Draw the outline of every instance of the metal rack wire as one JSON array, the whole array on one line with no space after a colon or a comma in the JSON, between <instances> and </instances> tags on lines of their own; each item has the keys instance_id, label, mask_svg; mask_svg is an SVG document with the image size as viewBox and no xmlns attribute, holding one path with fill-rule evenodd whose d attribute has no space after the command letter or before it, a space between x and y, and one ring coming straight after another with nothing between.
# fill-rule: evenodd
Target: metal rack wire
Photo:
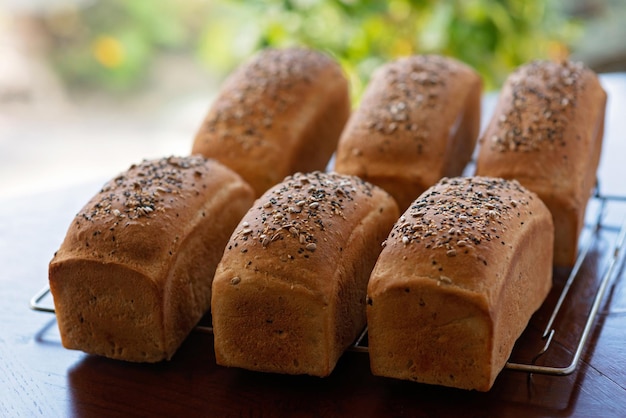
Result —
<instances>
[{"instance_id":1,"label":"metal rack wire","mask_svg":"<svg viewBox=\"0 0 626 418\"><path fill-rule=\"evenodd\" d=\"M603 222L607 203L613 201L626 202L626 196L603 196L596 191L594 198L599 201L600 205L595 222L591 226L592 232L581 248L576 261L567 279L541 336L545 342L542 348L533 358L530 364L507 362L505 368L509 370L557 376L566 376L575 371L579 363L596 319L607 288L612 279L618 274L624 259L623 250L626 239L626 218L622 221L618 235L613 245L613 250L605 268L594 296L592 304L587 314L583 330L573 351L573 355L569 363L564 366L542 366L534 363L547 352L557 331L554 327L555 321L565 301L574 282L581 279L582 275L580 270L594 244L598 231L604 227Z\"/></svg>"},{"instance_id":2,"label":"metal rack wire","mask_svg":"<svg viewBox=\"0 0 626 418\"><path fill-rule=\"evenodd\" d=\"M555 321L568 297L572 287L576 282L583 280L582 267L596 241L598 232L602 229L608 227L604 222L607 204L615 202L626 203L626 196L612 195L601 195L597 188L592 200L599 204L599 208L594 219L585 226L587 235L580 246L576 261L567 278L541 336L543 346L530 362L526 363L507 362L505 366L508 370L556 376L566 376L575 371L578 366L597 317L608 286L615 277L619 277L619 273L624 260L624 247L626 240L626 217L618 228L619 232L613 244L613 248L603 272L591 306L586 316L584 326L576 347L571 348L573 355L568 364L560 366L554 366L536 365L537 360L549 351L553 340L558 331L555 327ZM30 309L37 311L51 313L55 312L54 307L45 304L44 300L50 297L50 288L46 286L34 295L30 301ZM367 328L365 328L353 344L349 347L349 351L367 353ZM193 331L212 334L212 327L198 325Z\"/></svg>"}]
</instances>

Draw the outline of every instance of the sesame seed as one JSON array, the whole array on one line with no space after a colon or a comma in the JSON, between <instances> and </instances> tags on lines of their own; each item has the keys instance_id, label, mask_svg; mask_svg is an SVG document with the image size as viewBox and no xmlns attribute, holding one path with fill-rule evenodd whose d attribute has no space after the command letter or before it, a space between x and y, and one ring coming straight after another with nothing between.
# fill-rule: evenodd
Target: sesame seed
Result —
<instances>
[{"instance_id":1,"label":"sesame seed","mask_svg":"<svg viewBox=\"0 0 626 418\"><path fill-rule=\"evenodd\" d=\"M138 164L131 165L127 172L116 177L104 186L101 190L101 200L95 203L93 207L87 208L80 216L91 219L98 216L111 215L115 217L135 219L148 215L156 211L161 212L167 211L159 198L162 193L172 193L179 194L184 183L193 186L197 180L196 172L204 173L205 158L196 156L191 157L169 157L156 160L145 160ZM118 208L112 208L113 203L122 205L123 211ZM177 196L173 196L170 202L174 202Z\"/></svg>"},{"instance_id":2,"label":"sesame seed","mask_svg":"<svg viewBox=\"0 0 626 418\"><path fill-rule=\"evenodd\" d=\"M534 151L544 147L551 147L556 143L564 146L567 140L564 136L565 130L569 116L565 117L566 108L576 106L578 92L584 88L580 82L583 72L588 71L582 64L565 61L560 63L545 61L534 61L518 69L507 81L512 91L511 107L498 117L499 122L496 133L490 133L490 138L496 136L500 139L491 142L491 148L503 152L525 152ZM527 105L537 109L533 115L526 116L524 109ZM544 87L537 88L537 82L541 83Z\"/></svg>"},{"instance_id":3,"label":"sesame seed","mask_svg":"<svg viewBox=\"0 0 626 418\"><path fill-rule=\"evenodd\" d=\"M449 278L449 277L441 275L439 278L439 281L447 284L451 284L452 283L452 279Z\"/></svg>"},{"instance_id":4,"label":"sesame seed","mask_svg":"<svg viewBox=\"0 0 626 418\"><path fill-rule=\"evenodd\" d=\"M439 184L428 190L419 197L408 210L407 215L414 219L413 223L403 222L404 215L394 226L389 238L405 244L412 243L425 250L442 251L448 257L458 257L470 254L469 249L460 250L469 247L475 249L474 256L481 254L480 246L482 242L506 242L507 227L500 221L494 223L494 219L512 219L520 210L514 211L512 205L503 204L501 192L505 192L518 203L525 201L525 193L517 181L477 177L475 178L462 178L442 179ZM421 216L414 216L419 212Z\"/></svg>"},{"instance_id":5,"label":"sesame seed","mask_svg":"<svg viewBox=\"0 0 626 418\"><path fill-rule=\"evenodd\" d=\"M268 192L267 200L271 201L271 213L264 209L265 205L257 206L255 213L246 218L247 226L242 228L241 232L232 237L228 247L236 247L238 243L245 249L257 240L251 240L250 235L257 231L258 241L269 251L272 247L272 243L281 240L286 242L295 239L299 248L298 252L290 254L286 253L278 254L279 259L286 261L301 258L310 258L317 247L317 242L327 241L325 234L328 228L327 218L342 216L345 208L355 198L354 193L361 193L371 195L371 185L355 177L317 171L310 173L297 173L288 177L280 184ZM332 222L344 222L341 218ZM298 216L290 216L296 212Z\"/></svg>"}]
</instances>

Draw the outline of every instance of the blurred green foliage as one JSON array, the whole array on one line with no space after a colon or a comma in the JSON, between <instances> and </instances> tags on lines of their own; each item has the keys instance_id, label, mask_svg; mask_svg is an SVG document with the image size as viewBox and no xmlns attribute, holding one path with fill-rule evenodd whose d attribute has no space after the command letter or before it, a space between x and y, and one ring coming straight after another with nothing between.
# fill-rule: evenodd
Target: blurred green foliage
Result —
<instances>
[{"instance_id":1,"label":"blurred green foliage","mask_svg":"<svg viewBox=\"0 0 626 418\"><path fill-rule=\"evenodd\" d=\"M50 57L53 64L71 87L83 87L100 88L117 91L126 91L141 84L149 75L150 67L158 55L171 51L186 52L193 52L198 42L195 38L207 22L198 12L200 8L198 2L167 0L156 2L149 0L108 0L94 2L85 7L67 7L45 16L42 22L50 41Z\"/></svg>"},{"instance_id":2,"label":"blurred green foliage","mask_svg":"<svg viewBox=\"0 0 626 418\"><path fill-rule=\"evenodd\" d=\"M354 98L359 96L374 69L389 60L410 54L435 53L456 57L477 69L482 75L487 89L497 88L513 68L532 59L544 58L563 59L580 32L580 26L567 18L558 7L558 0L396 0L388 1L342 0L260 0L246 1L224 0L163 0L156 2L149 0L109 0L96 2L86 8L72 9L48 18L46 24L52 39L51 57L61 73L72 85L89 86L124 91L140 85L149 75L150 68L159 53L192 54L213 76L223 77L259 48L303 45L325 51L339 60L350 78Z\"/></svg>"}]
</instances>

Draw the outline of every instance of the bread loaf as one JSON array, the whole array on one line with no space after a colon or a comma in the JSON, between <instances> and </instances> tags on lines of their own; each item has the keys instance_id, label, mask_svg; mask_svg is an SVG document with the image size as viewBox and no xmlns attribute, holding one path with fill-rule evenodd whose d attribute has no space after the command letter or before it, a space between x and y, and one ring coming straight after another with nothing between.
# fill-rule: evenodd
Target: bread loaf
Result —
<instances>
[{"instance_id":1,"label":"bread loaf","mask_svg":"<svg viewBox=\"0 0 626 418\"><path fill-rule=\"evenodd\" d=\"M331 373L339 357L365 327L365 302L367 281L385 238L399 214L395 201L386 192L355 177L314 172L291 176L268 191L256 202L233 233L216 273L213 285L212 309L216 360L218 364L265 372L326 376Z\"/></svg>"},{"instance_id":2,"label":"bread loaf","mask_svg":"<svg viewBox=\"0 0 626 418\"><path fill-rule=\"evenodd\" d=\"M477 177L444 179L421 195L395 224L378 259L369 282L367 311L370 361L373 374L383 376L445 386L488 391L510 355L515 342L525 328L531 316L540 306L551 288L554 227L549 210L534 193L527 191L516 181Z\"/></svg>"},{"instance_id":3,"label":"bread loaf","mask_svg":"<svg viewBox=\"0 0 626 418\"><path fill-rule=\"evenodd\" d=\"M306 172L325 169L336 147L339 136L350 113L350 102L348 84L339 65L329 57L319 52L297 48L264 50L243 65L227 79L198 132L193 145L192 152L216 159L240 174L255 190L257 197L288 175L299 171Z\"/></svg>"},{"instance_id":4,"label":"bread loaf","mask_svg":"<svg viewBox=\"0 0 626 418\"><path fill-rule=\"evenodd\" d=\"M336 159L335 170L340 173L356 175L385 189L395 198L401 211L405 210L420 194L443 177L461 175L471 158L479 132L482 82L477 73L465 64L451 58L428 55L403 58L385 65L375 73L364 94L359 108L352 114L339 142Z\"/></svg>"},{"instance_id":5,"label":"bread loaf","mask_svg":"<svg viewBox=\"0 0 626 418\"><path fill-rule=\"evenodd\" d=\"M577 258L578 238L583 226L586 206L595 185L602 144L605 110L607 97L595 74L580 63L536 61L521 67L510 76L503 87L494 115L481 138L476 171L477 175L517 179L522 185L538 194L551 211L555 224L555 237L554 262L560 266L572 266Z\"/></svg>"},{"instance_id":6,"label":"bread loaf","mask_svg":"<svg viewBox=\"0 0 626 418\"><path fill-rule=\"evenodd\" d=\"M68 229L66 237L49 265L49 280L62 341L65 347L117 359L138 362L157 362L171 357L190 331L209 308L213 275L226 243L234 228L253 202L253 190L239 176L219 163L199 157L170 158L140 162L110 181L81 209Z\"/></svg>"}]
</instances>

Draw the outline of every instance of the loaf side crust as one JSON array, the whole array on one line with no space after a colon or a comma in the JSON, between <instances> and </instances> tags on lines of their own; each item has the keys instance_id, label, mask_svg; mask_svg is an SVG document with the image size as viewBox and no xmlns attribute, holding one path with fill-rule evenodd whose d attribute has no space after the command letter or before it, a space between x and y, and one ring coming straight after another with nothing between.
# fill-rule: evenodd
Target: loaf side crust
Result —
<instances>
[{"instance_id":1,"label":"loaf side crust","mask_svg":"<svg viewBox=\"0 0 626 418\"><path fill-rule=\"evenodd\" d=\"M514 343L525 328L531 316L540 306L551 288L553 235L554 228L549 211L536 195L520 186L519 182L481 177L444 179L417 199L393 227L374 269L368 287L368 304L367 311L370 361L373 374L465 389L489 390L511 353Z\"/></svg>"},{"instance_id":2,"label":"loaf side crust","mask_svg":"<svg viewBox=\"0 0 626 418\"><path fill-rule=\"evenodd\" d=\"M209 308L212 277L226 242L235 226L253 202L253 190L238 175L217 162L198 157L181 158L172 157L141 162L109 182L77 214L49 267L49 279L62 340L65 347L122 360L144 362L154 362L170 358L194 325Z\"/></svg>"},{"instance_id":3,"label":"loaf side crust","mask_svg":"<svg viewBox=\"0 0 626 418\"><path fill-rule=\"evenodd\" d=\"M461 175L473 152L479 131L482 82L478 74L468 66L454 59L431 55L420 55L398 59L379 68L368 85L358 109L353 112L339 141L335 170L339 172L358 176L383 188L393 195L401 210L405 210L420 194L443 177Z\"/></svg>"},{"instance_id":4,"label":"loaf side crust","mask_svg":"<svg viewBox=\"0 0 626 418\"><path fill-rule=\"evenodd\" d=\"M350 100L348 83L338 63L328 56L316 51L298 48L263 50L236 70L225 82L195 137L192 152L216 159L240 174L255 189L257 197L287 176L298 171L307 172L324 169L337 146L337 142L350 113Z\"/></svg>"},{"instance_id":5,"label":"loaf side crust","mask_svg":"<svg viewBox=\"0 0 626 418\"><path fill-rule=\"evenodd\" d=\"M326 376L331 373L339 357L365 326L365 300L367 281L385 238L398 216L397 204L387 193L355 177L315 172L290 176L259 198L234 232L218 267L213 285L212 310L217 364L266 372Z\"/></svg>"},{"instance_id":6,"label":"loaf side crust","mask_svg":"<svg viewBox=\"0 0 626 418\"><path fill-rule=\"evenodd\" d=\"M480 140L476 171L477 175L516 179L539 196L549 207L555 220L555 265L572 266L577 255L578 238L583 226L586 206L595 185L603 140L604 122L607 97L596 75L581 63L536 61L521 67L510 76L503 87L495 112Z\"/></svg>"}]
</instances>

